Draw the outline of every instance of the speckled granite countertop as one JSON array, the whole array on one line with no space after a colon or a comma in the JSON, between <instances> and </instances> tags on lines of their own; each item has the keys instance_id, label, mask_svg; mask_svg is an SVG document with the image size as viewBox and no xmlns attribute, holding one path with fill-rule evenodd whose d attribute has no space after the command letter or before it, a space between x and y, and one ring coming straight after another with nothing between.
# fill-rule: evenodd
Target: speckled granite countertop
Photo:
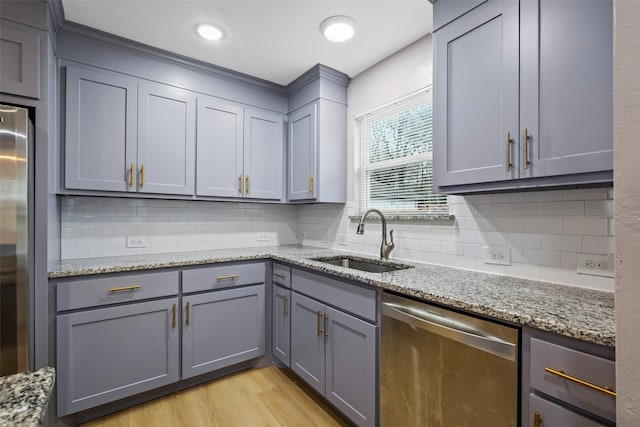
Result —
<instances>
[{"instance_id":1,"label":"speckled granite countertop","mask_svg":"<svg viewBox=\"0 0 640 427\"><path fill-rule=\"evenodd\" d=\"M55 368L43 368L36 371L21 373L0 378L0 426L18 426L22 427L41 426L55 380Z\"/></svg>"},{"instance_id":2,"label":"speckled granite countertop","mask_svg":"<svg viewBox=\"0 0 640 427\"><path fill-rule=\"evenodd\" d=\"M84 275L206 264L219 262L264 259L271 259L367 284L379 288L388 290L503 320L544 330L610 347L615 347L614 295L610 293L537 281L406 261L397 261L416 267L387 273L369 273L335 266L312 260L312 258L342 254L334 250L294 246L217 250L88 259L65 261L48 274L50 278L60 278Z\"/></svg>"}]
</instances>

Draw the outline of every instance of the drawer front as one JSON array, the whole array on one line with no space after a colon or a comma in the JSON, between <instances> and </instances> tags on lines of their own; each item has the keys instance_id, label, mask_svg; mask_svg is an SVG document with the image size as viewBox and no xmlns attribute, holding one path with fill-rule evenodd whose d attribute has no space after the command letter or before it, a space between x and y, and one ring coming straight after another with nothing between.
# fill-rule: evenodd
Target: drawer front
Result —
<instances>
[{"instance_id":1,"label":"drawer front","mask_svg":"<svg viewBox=\"0 0 640 427\"><path fill-rule=\"evenodd\" d=\"M556 426L561 427L603 427L603 424L599 423L542 398L532 393L529 397L529 421L527 426L532 427L543 427L545 426L552 427ZM536 426L536 412L539 420Z\"/></svg>"},{"instance_id":2,"label":"drawer front","mask_svg":"<svg viewBox=\"0 0 640 427\"><path fill-rule=\"evenodd\" d=\"M126 275L114 277L95 278L59 283L56 290L57 296L57 310L61 311L141 300L179 294L179 272L174 272L149 273Z\"/></svg>"},{"instance_id":3,"label":"drawer front","mask_svg":"<svg viewBox=\"0 0 640 427\"><path fill-rule=\"evenodd\" d=\"M291 267L280 264L274 263L273 264L272 282L279 285L287 288L291 288Z\"/></svg>"},{"instance_id":4,"label":"drawer front","mask_svg":"<svg viewBox=\"0 0 640 427\"><path fill-rule=\"evenodd\" d=\"M584 410L602 417L608 420L615 421L616 398L546 371L545 368L561 371L570 376L604 388L609 387L615 390L615 363L612 361L537 339L531 338L530 384L532 388Z\"/></svg>"},{"instance_id":5,"label":"drawer front","mask_svg":"<svg viewBox=\"0 0 640 427\"><path fill-rule=\"evenodd\" d=\"M264 283L265 279L265 265L263 261L259 263L239 264L224 264L203 268L192 269L183 271L182 275L183 283L183 293L187 293L246 285Z\"/></svg>"},{"instance_id":6,"label":"drawer front","mask_svg":"<svg viewBox=\"0 0 640 427\"><path fill-rule=\"evenodd\" d=\"M376 291L362 287L301 270L292 269L292 286L294 290L312 297L351 313L376 323Z\"/></svg>"}]
</instances>

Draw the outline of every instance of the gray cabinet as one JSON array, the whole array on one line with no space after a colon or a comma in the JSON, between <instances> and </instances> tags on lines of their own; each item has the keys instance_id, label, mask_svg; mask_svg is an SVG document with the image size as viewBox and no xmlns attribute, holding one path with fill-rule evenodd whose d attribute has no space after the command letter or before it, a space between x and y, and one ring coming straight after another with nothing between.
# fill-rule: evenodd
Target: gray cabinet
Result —
<instances>
[{"instance_id":1,"label":"gray cabinet","mask_svg":"<svg viewBox=\"0 0 640 427\"><path fill-rule=\"evenodd\" d=\"M291 355L290 351L291 339L291 291L275 284L272 289L272 352L275 357L282 362L285 366L290 367Z\"/></svg>"},{"instance_id":2,"label":"gray cabinet","mask_svg":"<svg viewBox=\"0 0 640 427\"><path fill-rule=\"evenodd\" d=\"M40 68L40 40L43 33L26 26L2 19L0 23L0 92L8 94L40 99L40 83L39 78Z\"/></svg>"},{"instance_id":3,"label":"gray cabinet","mask_svg":"<svg viewBox=\"0 0 640 427\"><path fill-rule=\"evenodd\" d=\"M203 196L281 200L283 196L284 121L282 115L255 109L245 109L241 106L211 97L199 96L198 101L197 170L197 195Z\"/></svg>"},{"instance_id":4,"label":"gray cabinet","mask_svg":"<svg viewBox=\"0 0 640 427\"><path fill-rule=\"evenodd\" d=\"M292 201L297 200L314 199L315 194L316 162L318 102L308 105L289 115L288 150L288 199Z\"/></svg>"},{"instance_id":5,"label":"gray cabinet","mask_svg":"<svg viewBox=\"0 0 640 427\"><path fill-rule=\"evenodd\" d=\"M96 68L70 66L66 68L65 147L64 184L67 189L110 191L136 191L137 187L136 169L137 159L137 81L132 77Z\"/></svg>"},{"instance_id":6,"label":"gray cabinet","mask_svg":"<svg viewBox=\"0 0 640 427\"><path fill-rule=\"evenodd\" d=\"M596 0L587 4L546 0L511 2L488 0L435 31L434 37L434 182L440 191L454 193L487 190L607 182L612 179L612 5L610 0ZM433 9L449 7L447 2L438 2Z\"/></svg>"},{"instance_id":7,"label":"gray cabinet","mask_svg":"<svg viewBox=\"0 0 640 427\"><path fill-rule=\"evenodd\" d=\"M325 281L324 277L300 271L294 270L291 314L291 369L355 423L362 426L376 426L377 378L377 326L345 312L361 311L363 305L355 302L359 300L360 295L354 296L343 295L339 298L344 306L333 307L321 300L317 300L296 291L296 281L303 282L300 292L307 286L303 283L313 281L319 284ZM341 287L348 292L353 288L357 291L358 287L342 283ZM310 292L314 298L322 298L321 291L329 288ZM328 287L332 287L335 281L326 278ZM375 290L370 302L375 308ZM327 294L327 299L331 299L332 295Z\"/></svg>"},{"instance_id":8,"label":"gray cabinet","mask_svg":"<svg viewBox=\"0 0 640 427\"><path fill-rule=\"evenodd\" d=\"M185 379L265 355L264 284L254 286L235 288L183 297L182 375Z\"/></svg>"},{"instance_id":9,"label":"gray cabinet","mask_svg":"<svg viewBox=\"0 0 640 427\"><path fill-rule=\"evenodd\" d=\"M83 410L175 382L179 379L179 330L176 324L178 298L174 297L153 301L90 310L58 315L57 320L57 389L58 417Z\"/></svg>"},{"instance_id":10,"label":"gray cabinet","mask_svg":"<svg viewBox=\"0 0 640 427\"><path fill-rule=\"evenodd\" d=\"M195 168L196 98L194 93L168 85L146 82L139 84L138 97L138 159L140 179L138 191L146 193L189 195L194 194Z\"/></svg>"}]
</instances>

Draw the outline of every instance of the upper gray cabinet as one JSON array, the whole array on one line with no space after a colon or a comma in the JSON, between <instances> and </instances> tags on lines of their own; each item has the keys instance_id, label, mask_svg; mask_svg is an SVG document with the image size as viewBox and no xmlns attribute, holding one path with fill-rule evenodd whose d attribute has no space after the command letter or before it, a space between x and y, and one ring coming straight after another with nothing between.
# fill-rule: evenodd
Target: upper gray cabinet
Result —
<instances>
[{"instance_id":1,"label":"upper gray cabinet","mask_svg":"<svg viewBox=\"0 0 640 427\"><path fill-rule=\"evenodd\" d=\"M441 192L458 193L612 181L612 5L610 0L597 0L585 3L549 0L514 2L488 0L435 31L434 36L434 183ZM452 2L444 0L434 4L434 15L439 8L448 8Z\"/></svg>"},{"instance_id":2,"label":"upper gray cabinet","mask_svg":"<svg viewBox=\"0 0 640 427\"><path fill-rule=\"evenodd\" d=\"M284 120L282 115L261 110L245 108L236 104L206 96L199 96L198 101L197 172L197 196L203 196L281 200L283 195Z\"/></svg>"},{"instance_id":3,"label":"upper gray cabinet","mask_svg":"<svg viewBox=\"0 0 640 427\"><path fill-rule=\"evenodd\" d=\"M41 32L29 27L5 20L0 20L0 92L8 94L40 99L40 85L39 81L40 63L40 44Z\"/></svg>"},{"instance_id":4,"label":"upper gray cabinet","mask_svg":"<svg viewBox=\"0 0 640 427\"><path fill-rule=\"evenodd\" d=\"M349 80L347 76L325 66L317 65L290 84L288 137L287 194L289 201L339 203L344 203L346 199L346 106L347 102L346 89Z\"/></svg>"}]
</instances>

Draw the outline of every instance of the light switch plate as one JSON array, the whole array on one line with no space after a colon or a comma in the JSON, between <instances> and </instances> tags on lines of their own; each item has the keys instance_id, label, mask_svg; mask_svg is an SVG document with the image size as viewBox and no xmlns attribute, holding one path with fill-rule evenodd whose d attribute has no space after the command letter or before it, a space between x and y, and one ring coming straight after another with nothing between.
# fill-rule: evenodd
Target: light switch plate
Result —
<instances>
[{"instance_id":1,"label":"light switch plate","mask_svg":"<svg viewBox=\"0 0 640 427\"><path fill-rule=\"evenodd\" d=\"M506 247L484 247L484 264L511 265L510 248Z\"/></svg>"},{"instance_id":2,"label":"light switch plate","mask_svg":"<svg viewBox=\"0 0 640 427\"><path fill-rule=\"evenodd\" d=\"M126 245L127 248L146 248L147 246L147 236L127 236L127 240Z\"/></svg>"},{"instance_id":3,"label":"light switch plate","mask_svg":"<svg viewBox=\"0 0 640 427\"><path fill-rule=\"evenodd\" d=\"M576 271L580 274L585 274L609 277L614 277L614 257L610 254L595 254L577 253L577 266Z\"/></svg>"}]
</instances>

